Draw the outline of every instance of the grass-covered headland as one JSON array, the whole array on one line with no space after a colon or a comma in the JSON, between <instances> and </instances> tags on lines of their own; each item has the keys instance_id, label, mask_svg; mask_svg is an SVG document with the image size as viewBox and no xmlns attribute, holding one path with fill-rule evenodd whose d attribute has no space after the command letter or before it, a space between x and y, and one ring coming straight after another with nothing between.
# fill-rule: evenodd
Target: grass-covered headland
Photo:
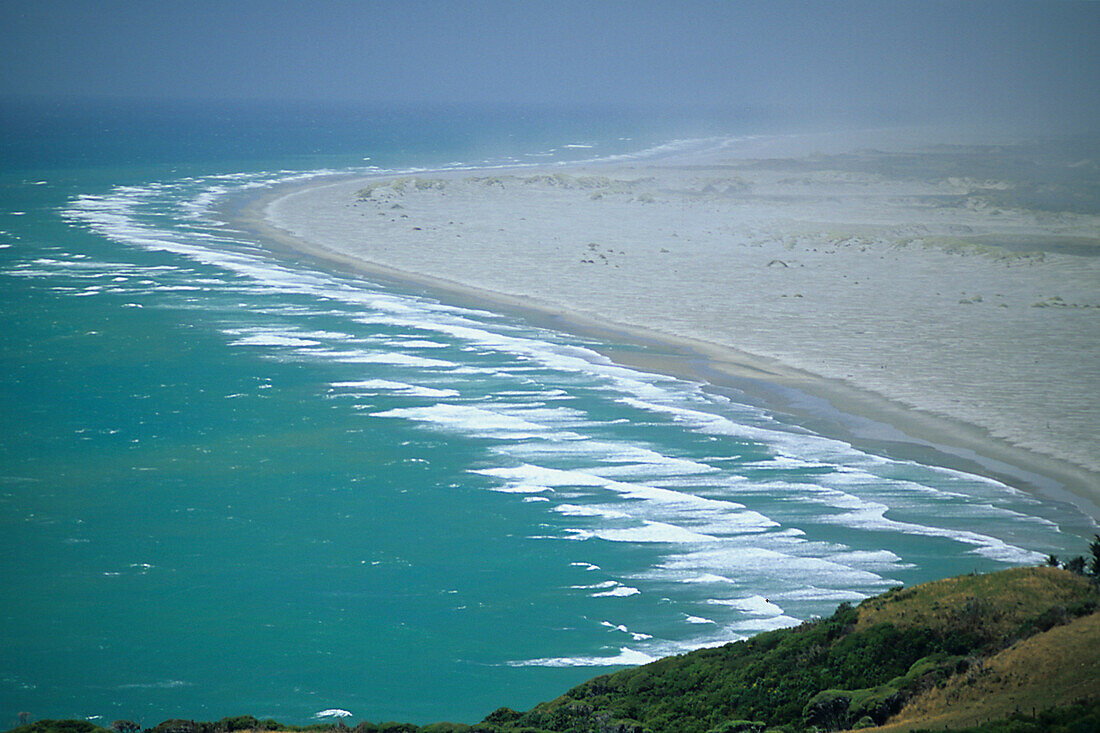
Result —
<instances>
[{"instance_id":1,"label":"grass-covered headland","mask_svg":"<svg viewBox=\"0 0 1100 733\"><path fill-rule=\"evenodd\" d=\"M342 731L348 733L538 733L542 731L589 733L755 733L868 729L896 731L952 729L993 733L1055 731L1100 731L1100 554L1100 538L1096 538L1090 563L1065 569L1052 557L1047 567L1013 569L990 574L962 576L908 588L897 588L853 606L843 603L832 616L719 647L695 651L590 680L524 713L501 707L477 725L439 723L425 726L397 723L329 724L295 728L246 716L211 722L167 720L144 733L232 733L245 730ZM16 728L10 733L109 733L88 721L40 721ZM115 733L137 733L141 727L129 721L115 721Z\"/></svg>"}]
</instances>

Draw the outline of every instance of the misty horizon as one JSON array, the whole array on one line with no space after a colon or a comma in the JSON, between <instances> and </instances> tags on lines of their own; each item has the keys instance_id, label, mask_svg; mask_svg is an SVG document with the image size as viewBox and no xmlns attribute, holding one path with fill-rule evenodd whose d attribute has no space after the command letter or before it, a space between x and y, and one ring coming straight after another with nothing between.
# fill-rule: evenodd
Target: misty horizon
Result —
<instances>
[{"instance_id":1,"label":"misty horizon","mask_svg":"<svg viewBox=\"0 0 1100 733\"><path fill-rule=\"evenodd\" d=\"M1023 127L1041 128L1053 124L1089 130L1100 117L1100 48L1100 4L1087 2L717 3L558 3L550 7L510 2L366 4L324 3L308 7L287 2L196 3L178 6L76 1L48 4L0 3L0 98L131 100L153 105L180 102L209 104L286 102L324 107L514 106L518 108L629 108L676 114L734 115L741 110L765 111L784 121L868 120L893 123L1010 120Z\"/></svg>"}]
</instances>

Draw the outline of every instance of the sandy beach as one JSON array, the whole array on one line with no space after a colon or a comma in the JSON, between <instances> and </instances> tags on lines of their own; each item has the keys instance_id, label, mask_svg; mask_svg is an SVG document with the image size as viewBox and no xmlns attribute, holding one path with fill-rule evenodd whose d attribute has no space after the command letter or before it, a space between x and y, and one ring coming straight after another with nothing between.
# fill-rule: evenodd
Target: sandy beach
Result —
<instances>
[{"instance_id":1,"label":"sandy beach","mask_svg":"<svg viewBox=\"0 0 1100 733\"><path fill-rule=\"evenodd\" d=\"M808 154L803 150L781 153L762 145L723 148L700 155L557 168L449 172L401 177L314 182L256 201L243 222L287 246L369 274L392 276L449 294L543 315L561 327L617 329L684 355L679 371L719 382L722 375L782 386L792 411L816 402L852 417L846 428L854 437L934 446L1016 485L1071 499L1095 519L1100 513L1100 269L1100 220L1090 202L1074 199L1078 177L1094 180L1098 163L1027 147L936 146L901 152L864 151Z\"/></svg>"}]
</instances>

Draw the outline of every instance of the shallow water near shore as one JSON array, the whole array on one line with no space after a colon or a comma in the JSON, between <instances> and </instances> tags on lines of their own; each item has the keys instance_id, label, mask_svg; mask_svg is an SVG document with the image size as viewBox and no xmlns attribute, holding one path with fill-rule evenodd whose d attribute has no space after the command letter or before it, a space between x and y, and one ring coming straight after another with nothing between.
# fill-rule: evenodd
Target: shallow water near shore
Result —
<instances>
[{"instance_id":1,"label":"shallow water near shore","mask_svg":"<svg viewBox=\"0 0 1100 733\"><path fill-rule=\"evenodd\" d=\"M198 116L169 128L111 116L115 129L143 131L137 151L104 132L102 109L80 127L68 116L65 129L7 123L26 146L6 148L0 221L0 294L5 322L0 489L4 621L9 640L0 655L0 716L130 718L149 726L170 717L205 719L244 713L302 724L323 710L348 710L356 719L473 722L501 704L523 709L599 672L796 623L896 585L1080 553L1093 524L1070 506L1043 501L988 478L876 455L813 433L701 384L619 367L599 355L609 345L291 261L221 225L212 214L218 202L320 170L502 165L627 155L669 142L619 119L474 117L455 135L446 114L337 119L318 136L316 117L287 114L267 128L269 156L251 154L246 134L218 138ZM504 130L511 149L489 158L484 142ZM257 112L228 118L244 130Z\"/></svg>"}]
</instances>

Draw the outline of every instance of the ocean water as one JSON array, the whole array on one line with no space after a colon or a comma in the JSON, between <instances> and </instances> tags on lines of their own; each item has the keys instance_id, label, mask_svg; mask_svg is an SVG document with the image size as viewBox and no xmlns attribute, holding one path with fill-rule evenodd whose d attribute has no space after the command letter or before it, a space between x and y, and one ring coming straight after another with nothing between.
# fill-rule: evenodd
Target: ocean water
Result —
<instances>
[{"instance_id":1,"label":"ocean water","mask_svg":"<svg viewBox=\"0 0 1100 733\"><path fill-rule=\"evenodd\" d=\"M645 155L686 142L643 115L537 110L381 110L13 103L0 108L0 302L3 324L0 406L0 723L12 725L21 710L43 717L130 718L147 726L172 717L209 719L242 713L305 724L324 712L347 711L349 720L475 721L502 704L522 710L598 673L791 625L902 583L1039 562L1047 553L1080 554L1093 525L1070 506L1042 502L991 479L868 453L696 384L609 363L589 340L283 258L216 219L218 204L280 183L340 171L386 172L438 167L494 166ZM768 133L769 120L742 118L693 126L710 136Z\"/></svg>"}]
</instances>

